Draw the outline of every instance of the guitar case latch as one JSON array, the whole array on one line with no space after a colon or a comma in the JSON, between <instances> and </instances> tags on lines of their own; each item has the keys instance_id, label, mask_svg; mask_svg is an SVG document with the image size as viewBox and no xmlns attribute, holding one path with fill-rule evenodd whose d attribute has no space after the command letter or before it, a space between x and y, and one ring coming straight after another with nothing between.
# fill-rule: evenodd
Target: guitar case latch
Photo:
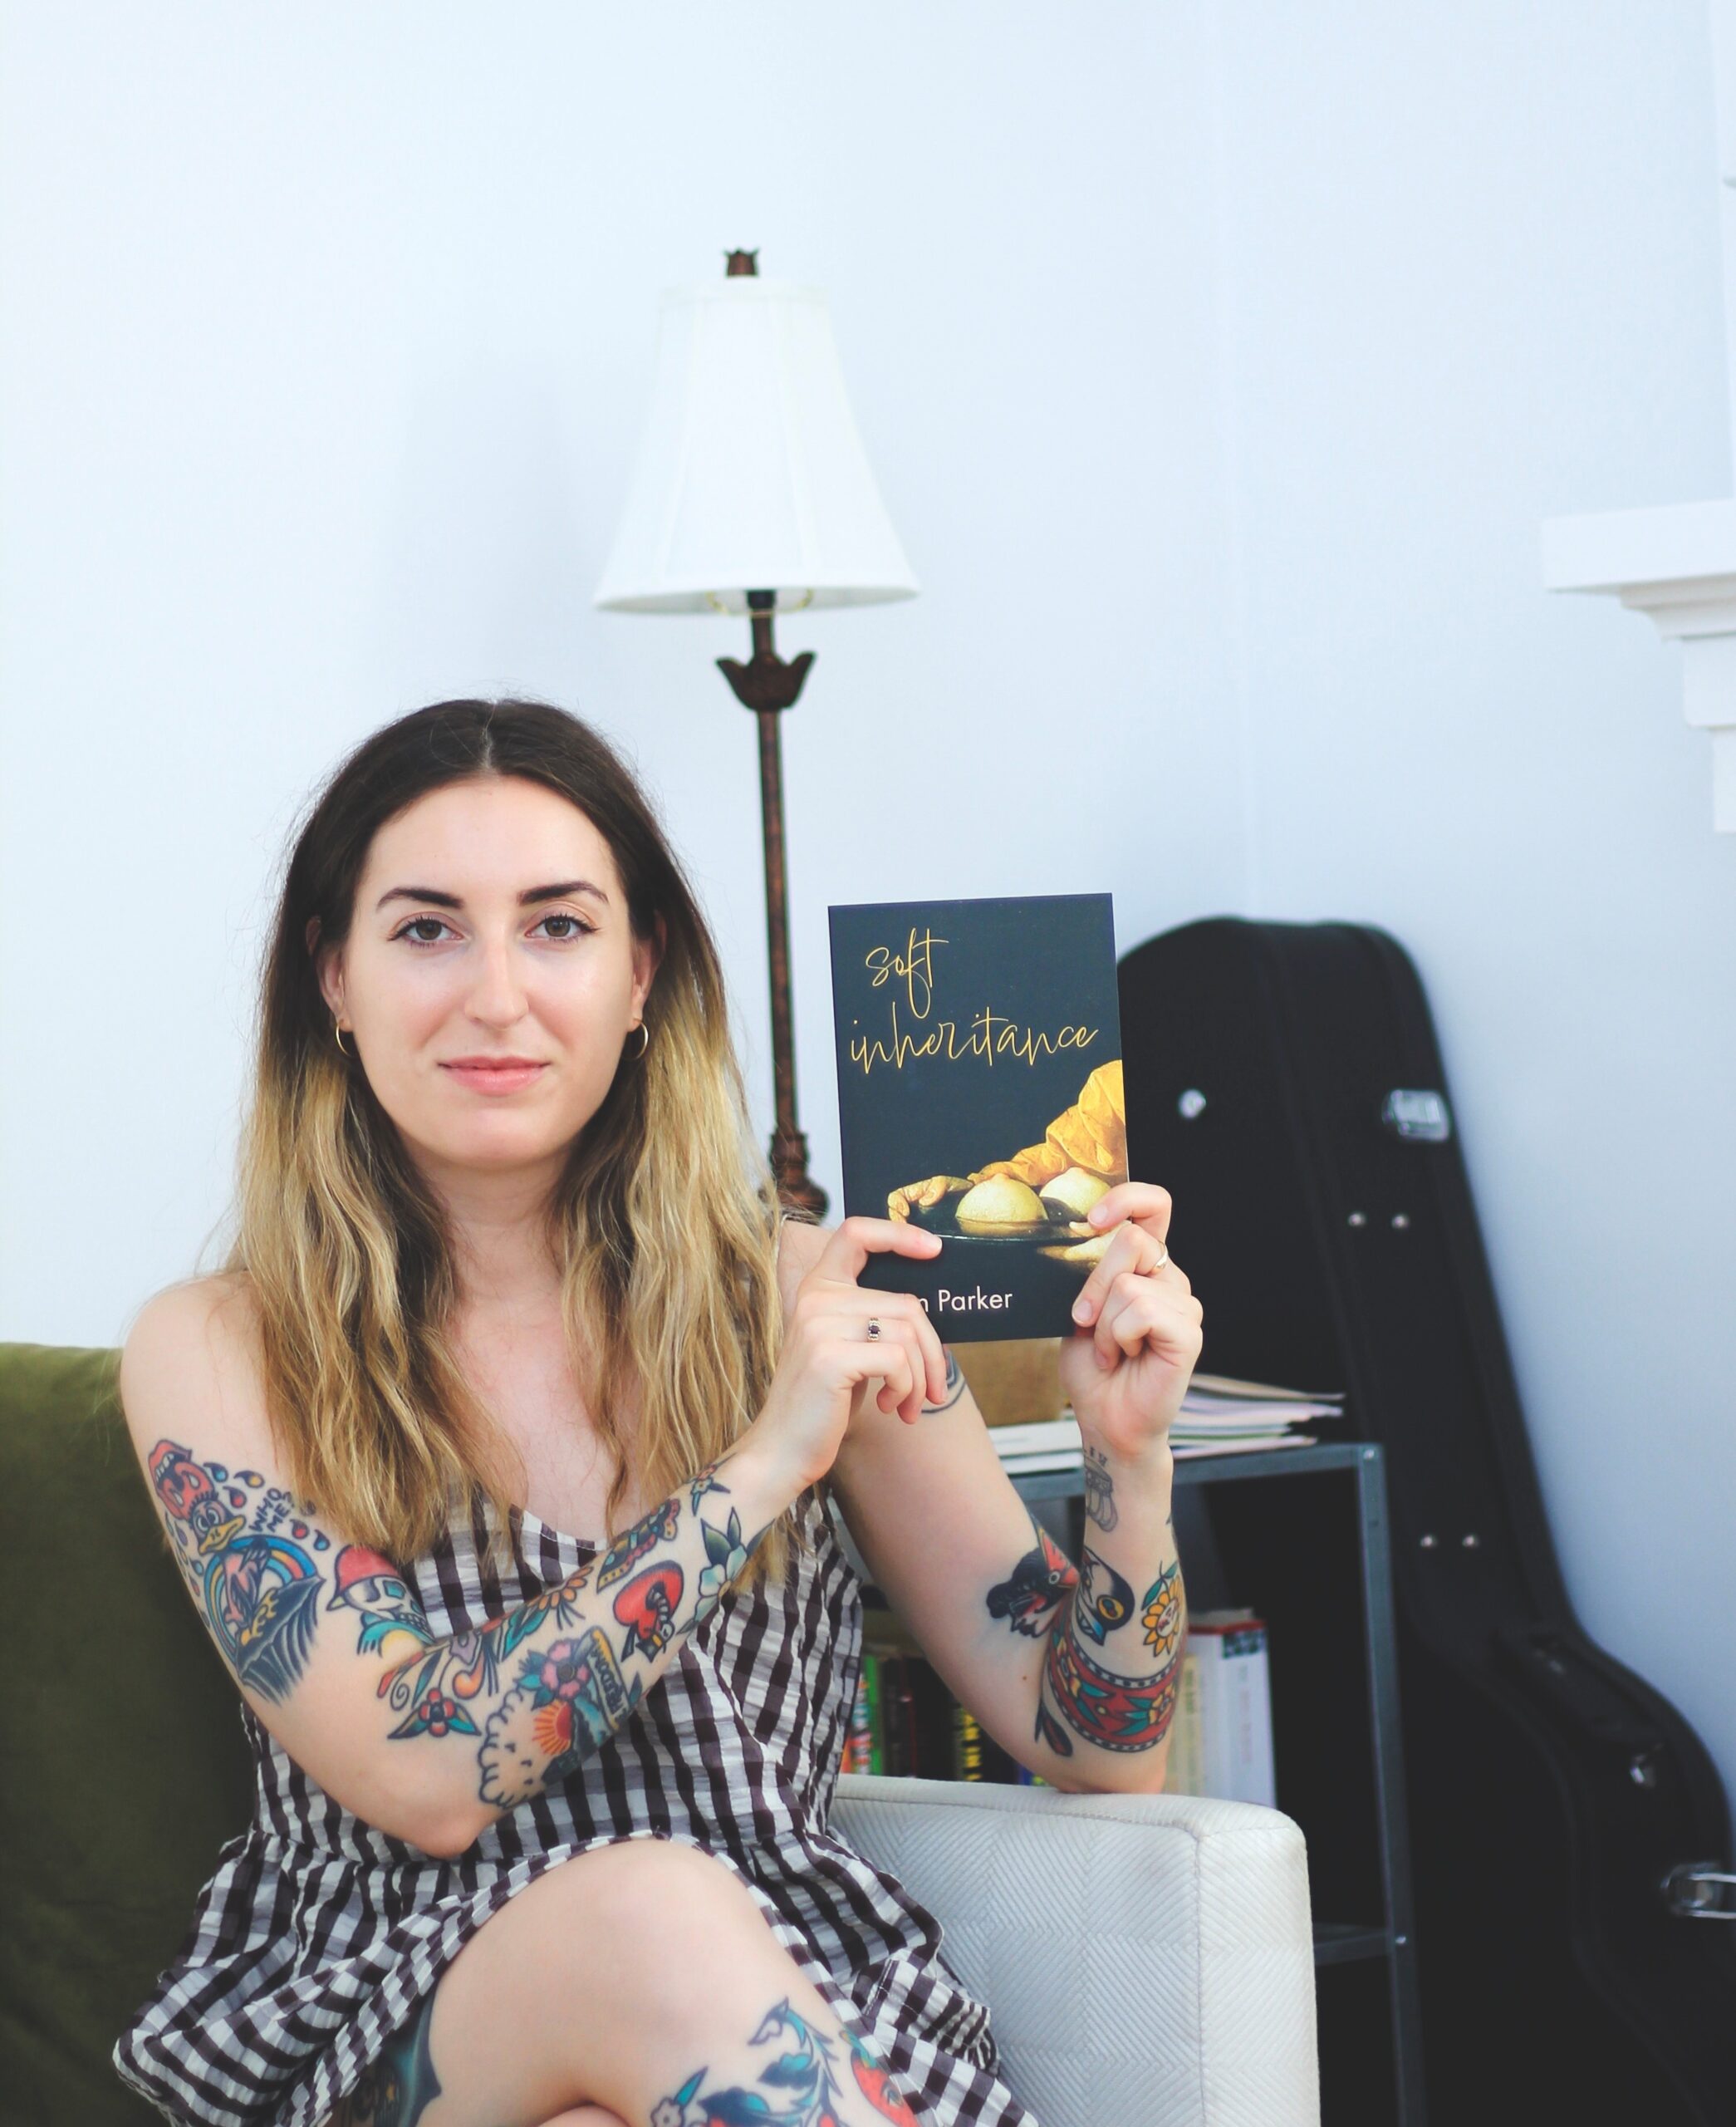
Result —
<instances>
[{"instance_id":1,"label":"guitar case latch","mask_svg":"<svg viewBox=\"0 0 1736 2127\"><path fill-rule=\"evenodd\" d=\"M1721 1871L1714 1862L1679 1864L1666 1874L1660 1886L1665 1899L1671 1911L1681 1917L1736 1922L1736 1874Z\"/></svg>"}]
</instances>

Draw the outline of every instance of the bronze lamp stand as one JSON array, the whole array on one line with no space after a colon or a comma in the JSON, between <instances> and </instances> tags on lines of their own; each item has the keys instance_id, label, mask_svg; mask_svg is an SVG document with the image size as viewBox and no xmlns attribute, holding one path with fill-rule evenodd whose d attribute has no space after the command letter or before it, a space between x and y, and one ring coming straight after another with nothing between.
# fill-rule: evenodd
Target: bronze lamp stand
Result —
<instances>
[{"instance_id":1,"label":"bronze lamp stand","mask_svg":"<svg viewBox=\"0 0 1736 2127\"><path fill-rule=\"evenodd\" d=\"M774 1123L769 1155L781 1201L787 1207L824 1217L828 1198L807 1172L807 1143L797 1120L779 715L795 705L814 657L808 651L787 662L777 655L773 644L774 591L748 592L753 654L747 663L724 656L717 661L739 701L756 715L758 724L774 1080Z\"/></svg>"}]
</instances>

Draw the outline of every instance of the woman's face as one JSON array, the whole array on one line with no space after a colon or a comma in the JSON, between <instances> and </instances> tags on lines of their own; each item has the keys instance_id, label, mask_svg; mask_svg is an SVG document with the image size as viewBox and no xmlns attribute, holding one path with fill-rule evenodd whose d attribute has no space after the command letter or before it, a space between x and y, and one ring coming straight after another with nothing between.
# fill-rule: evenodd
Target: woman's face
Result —
<instances>
[{"instance_id":1,"label":"woman's face","mask_svg":"<svg viewBox=\"0 0 1736 2127\"><path fill-rule=\"evenodd\" d=\"M557 1162L599 1108L620 1064L624 1041L640 1020L659 948L633 937L624 890L607 843L587 816L557 792L518 778L486 776L443 787L416 801L375 833L360 879L348 940L319 955L321 988L380 1103L424 1167L501 1170Z\"/></svg>"}]
</instances>

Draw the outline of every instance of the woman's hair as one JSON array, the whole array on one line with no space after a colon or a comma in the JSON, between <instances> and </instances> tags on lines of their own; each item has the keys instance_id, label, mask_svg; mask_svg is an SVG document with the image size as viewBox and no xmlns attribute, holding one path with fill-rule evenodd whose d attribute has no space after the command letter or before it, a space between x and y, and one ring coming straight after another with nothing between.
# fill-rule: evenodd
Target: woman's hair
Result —
<instances>
[{"instance_id":1,"label":"woman's hair","mask_svg":"<svg viewBox=\"0 0 1736 2127\"><path fill-rule=\"evenodd\" d=\"M781 1341L775 1186L750 1132L716 946L645 793L610 744L584 721L552 705L511 700L443 702L407 715L372 734L342 762L315 799L293 845L263 971L254 1088L241 1142L237 1237L225 1268L250 1280L261 1322L267 1408L298 1493L333 1515L355 1539L402 1561L425 1551L455 1509L486 1494L504 1525L513 1462L503 1437L463 1378L449 1334L458 1289L447 1219L356 1062L340 1049L318 982L314 947L346 941L368 850L380 828L428 792L478 776L517 776L566 797L610 845L636 937L649 941L662 917L665 947L644 1009L648 1036L642 1062L630 1044L598 1112L576 1138L547 1207L547 1237L561 1275L566 1336L597 1430L617 1455L605 1535L612 1539L628 1482L622 1413L637 1406L630 1432L650 1499L661 1499L731 1445L762 1407ZM797 1535L793 1510L767 1531L739 1579L781 1573Z\"/></svg>"}]
</instances>

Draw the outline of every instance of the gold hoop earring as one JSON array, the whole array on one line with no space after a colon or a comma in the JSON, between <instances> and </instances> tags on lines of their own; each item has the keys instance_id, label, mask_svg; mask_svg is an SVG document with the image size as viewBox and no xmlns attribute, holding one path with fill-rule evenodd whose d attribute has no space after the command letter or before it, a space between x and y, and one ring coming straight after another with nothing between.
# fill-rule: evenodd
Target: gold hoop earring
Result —
<instances>
[{"instance_id":1,"label":"gold hoop earring","mask_svg":"<svg viewBox=\"0 0 1736 2127\"><path fill-rule=\"evenodd\" d=\"M641 1033L641 1044L639 1050L632 1053L633 1060L641 1060L645 1054L649 1045L649 1024L642 1020L636 1029Z\"/></svg>"},{"instance_id":2,"label":"gold hoop earring","mask_svg":"<svg viewBox=\"0 0 1736 2127\"><path fill-rule=\"evenodd\" d=\"M334 1038L340 1050L347 1058L353 1058L353 1052L346 1048L342 1038L343 1030L341 1020L334 1016Z\"/></svg>"}]
</instances>

